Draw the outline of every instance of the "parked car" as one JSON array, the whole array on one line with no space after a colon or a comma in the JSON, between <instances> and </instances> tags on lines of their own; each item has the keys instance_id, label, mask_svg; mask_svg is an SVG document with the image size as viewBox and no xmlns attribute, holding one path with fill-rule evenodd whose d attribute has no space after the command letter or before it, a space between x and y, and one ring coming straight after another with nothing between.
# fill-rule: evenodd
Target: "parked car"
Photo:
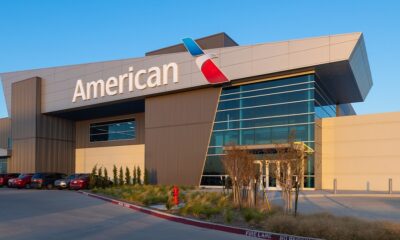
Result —
<instances>
[{"instance_id":1,"label":"parked car","mask_svg":"<svg viewBox=\"0 0 400 240\"><path fill-rule=\"evenodd\" d=\"M79 176L83 174L72 174L70 175L65 178L56 180L54 186L55 184L55 187L61 190L62 189L64 189L69 188L71 180L72 180L79 177Z\"/></svg>"},{"instance_id":2,"label":"parked car","mask_svg":"<svg viewBox=\"0 0 400 240\"><path fill-rule=\"evenodd\" d=\"M30 188L31 179L34 174L32 173L28 173L24 174L20 174L17 178L10 179L8 185L9 183L9 187L15 187L20 189L23 188Z\"/></svg>"},{"instance_id":3,"label":"parked car","mask_svg":"<svg viewBox=\"0 0 400 240\"><path fill-rule=\"evenodd\" d=\"M90 178L90 174L82 174L77 178L73 179L70 183L70 189L73 190L87 189L89 188ZM107 180L103 177L102 177L95 175L96 182L98 182L103 181L103 182L107 181L107 185L112 185L113 183L112 181L108 180Z\"/></svg>"},{"instance_id":4,"label":"parked car","mask_svg":"<svg viewBox=\"0 0 400 240\"><path fill-rule=\"evenodd\" d=\"M55 181L59 179L65 178L68 175L61 173L36 173L32 176L31 183L31 187L33 188L40 189L44 188L51 189L55 186Z\"/></svg>"},{"instance_id":5,"label":"parked car","mask_svg":"<svg viewBox=\"0 0 400 240\"><path fill-rule=\"evenodd\" d=\"M0 174L0 187L3 186L8 186L8 181L13 178L17 178L20 174L21 173L9 173L5 174Z\"/></svg>"},{"instance_id":6,"label":"parked car","mask_svg":"<svg viewBox=\"0 0 400 240\"><path fill-rule=\"evenodd\" d=\"M86 189L88 189L89 188L90 174L81 174L81 175L74 179L70 181L70 185L69 188L73 190Z\"/></svg>"}]
</instances>

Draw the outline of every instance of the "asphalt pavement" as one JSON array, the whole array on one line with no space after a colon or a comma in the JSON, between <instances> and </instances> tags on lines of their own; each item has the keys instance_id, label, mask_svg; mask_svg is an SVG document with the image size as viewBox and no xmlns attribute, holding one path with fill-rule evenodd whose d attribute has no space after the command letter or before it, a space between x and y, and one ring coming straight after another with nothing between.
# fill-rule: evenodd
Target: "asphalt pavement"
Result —
<instances>
[{"instance_id":1,"label":"asphalt pavement","mask_svg":"<svg viewBox=\"0 0 400 240\"><path fill-rule=\"evenodd\" d=\"M185 239L198 240L250 239L250 238L235 234L201 228L169 221L102 201L94 198L88 197L73 191L63 190L24 190L1 188L0 193L0 239L14 240L31 239L55 239L59 240L66 239L108 239L159 239L178 240Z\"/></svg>"}]
</instances>

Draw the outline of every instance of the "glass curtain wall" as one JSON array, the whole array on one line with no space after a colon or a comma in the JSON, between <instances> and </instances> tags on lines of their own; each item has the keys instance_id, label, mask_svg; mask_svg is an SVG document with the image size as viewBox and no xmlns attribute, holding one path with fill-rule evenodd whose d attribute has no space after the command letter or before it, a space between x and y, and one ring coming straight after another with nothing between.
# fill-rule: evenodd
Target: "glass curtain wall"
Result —
<instances>
[{"instance_id":1,"label":"glass curtain wall","mask_svg":"<svg viewBox=\"0 0 400 240\"><path fill-rule=\"evenodd\" d=\"M301 76L271 81L267 81L238 86L223 88L221 94L208 150L202 178L201 185L221 185L223 176L225 175L221 160L223 155L223 146L231 144L245 145L268 144L287 142L289 134L294 129L296 133L296 141L302 141L312 148L314 148L314 120L315 116L314 81L314 75ZM306 169L305 187L314 187L314 170L313 157L310 157Z\"/></svg>"}]
</instances>

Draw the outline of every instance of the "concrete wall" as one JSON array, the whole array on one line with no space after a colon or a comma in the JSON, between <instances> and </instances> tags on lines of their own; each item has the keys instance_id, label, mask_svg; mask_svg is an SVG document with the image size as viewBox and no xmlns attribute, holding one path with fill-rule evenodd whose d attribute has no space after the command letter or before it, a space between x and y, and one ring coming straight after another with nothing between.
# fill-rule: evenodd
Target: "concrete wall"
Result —
<instances>
[{"instance_id":1,"label":"concrete wall","mask_svg":"<svg viewBox=\"0 0 400 240\"><path fill-rule=\"evenodd\" d=\"M338 189L343 190L357 190L388 191L388 179L393 178L393 189L400 192L400 112L388 113L330 118L321 119L321 130L322 158L320 162L321 165L322 183L322 189L332 189L335 177L338 183Z\"/></svg>"}]
</instances>

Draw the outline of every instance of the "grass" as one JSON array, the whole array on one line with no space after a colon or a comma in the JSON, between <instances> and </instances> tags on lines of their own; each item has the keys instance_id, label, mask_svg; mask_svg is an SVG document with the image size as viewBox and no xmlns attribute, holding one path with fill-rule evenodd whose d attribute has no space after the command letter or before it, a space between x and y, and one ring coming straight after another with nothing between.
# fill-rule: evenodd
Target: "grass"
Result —
<instances>
[{"instance_id":1,"label":"grass","mask_svg":"<svg viewBox=\"0 0 400 240\"><path fill-rule=\"evenodd\" d=\"M296 217L289 215L284 215L281 208L273 206L272 210L268 211L260 205L259 208L244 208L240 209L232 205L232 196L214 192L204 192L195 190L192 188L182 187L180 193L180 198L185 204L181 209L169 211L176 214L200 219L204 219L236 226L253 228L266 231L309 237L320 238L330 240L346 239L361 240L383 239L388 240L400 239L400 224L374 221L374 222L366 221L351 217L340 217L325 213L306 215L300 215ZM171 186L134 185L136 186L125 186L102 189L93 189L92 192L108 195L120 199L149 206L153 204L166 204L167 208L171 206Z\"/></svg>"}]
</instances>

